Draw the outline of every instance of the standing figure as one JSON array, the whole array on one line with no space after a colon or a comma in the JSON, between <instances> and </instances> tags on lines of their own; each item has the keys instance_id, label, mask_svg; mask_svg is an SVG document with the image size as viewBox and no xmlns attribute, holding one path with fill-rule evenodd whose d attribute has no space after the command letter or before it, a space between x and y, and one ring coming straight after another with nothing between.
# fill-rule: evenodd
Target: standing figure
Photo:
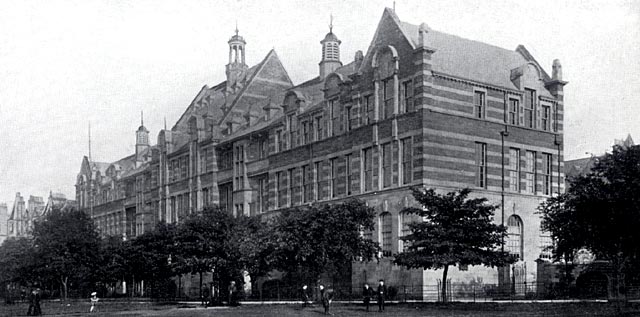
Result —
<instances>
[{"instance_id":1,"label":"standing figure","mask_svg":"<svg viewBox=\"0 0 640 317\"><path fill-rule=\"evenodd\" d=\"M34 316L38 316L42 315L40 304L41 297L40 292L40 288L36 288L35 293L35 297Z\"/></svg>"},{"instance_id":2,"label":"standing figure","mask_svg":"<svg viewBox=\"0 0 640 317\"><path fill-rule=\"evenodd\" d=\"M322 302L324 309L324 314L327 315L334 315L330 313L330 307L333 299L334 291L333 289L329 288L328 289L322 291Z\"/></svg>"},{"instance_id":3,"label":"standing figure","mask_svg":"<svg viewBox=\"0 0 640 317\"><path fill-rule=\"evenodd\" d=\"M203 286L201 290L201 305L205 307L206 307L208 302L209 292L208 288L205 286Z\"/></svg>"},{"instance_id":4,"label":"standing figure","mask_svg":"<svg viewBox=\"0 0 640 317\"><path fill-rule=\"evenodd\" d=\"M235 281L231 281L229 286L228 289L228 302L230 306L231 306L235 305L235 301L236 285Z\"/></svg>"},{"instance_id":5,"label":"standing figure","mask_svg":"<svg viewBox=\"0 0 640 317\"><path fill-rule=\"evenodd\" d=\"M367 283L365 283L363 289L363 300L366 307L366 311L368 312L369 311L370 301L373 294L373 290L371 289Z\"/></svg>"},{"instance_id":6,"label":"standing figure","mask_svg":"<svg viewBox=\"0 0 640 317\"><path fill-rule=\"evenodd\" d=\"M29 295L29 305L28 309L27 316L33 316L35 312L34 313L35 308L35 304L36 290L34 289L32 289Z\"/></svg>"},{"instance_id":7,"label":"standing figure","mask_svg":"<svg viewBox=\"0 0 640 317\"><path fill-rule=\"evenodd\" d=\"M324 297L325 288L323 284L320 284L319 286L320 296L320 300L321 302Z\"/></svg>"},{"instance_id":8,"label":"standing figure","mask_svg":"<svg viewBox=\"0 0 640 317\"><path fill-rule=\"evenodd\" d=\"M303 302L303 308L309 306L310 306L310 300L308 292L308 286L305 284L304 284L301 290L301 299Z\"/></svg>"},{"instance_id":9,"label":"standing figure","mask_svg":"<svg viewBox=\"0 0 640 317\"><path fill-rule=\"evenodd\" d=\"M386 294L386 287L384 284L384 280L380 278L379 283L377 290L377 299L378 303L379 311L380 312L384 311L385 300Z\"/></svg>"},{"instance_id":10,"label":"standing figure","mask_svg":"<svg viewBox=\"0 0 640 317\"><path fill-rule=\"evenodd\" d=\"M92 292L91 295L91 299L90 297L91 304L90 313L96 312L97 310L97 306L99 299L97 296L97 292Z\"/></svg>"}]
</instances>

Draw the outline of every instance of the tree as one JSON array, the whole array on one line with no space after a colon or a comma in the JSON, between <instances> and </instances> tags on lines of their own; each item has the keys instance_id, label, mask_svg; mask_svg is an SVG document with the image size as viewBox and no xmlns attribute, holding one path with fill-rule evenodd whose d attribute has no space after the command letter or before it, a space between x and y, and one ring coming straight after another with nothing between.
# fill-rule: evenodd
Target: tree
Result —
<instances>
[{"instance_id":1,"label":"tree","mask_svg":"<svg viewBox=\"0 0 640 317\"><path fill-rule=\"evenodd\" d=\"M624 274L634 272L640 260L640 210L640 152L640 146L623 147L615 146L613 150L597 160L589 173L572 178L567 192L557 197L550 198L539 207L542 218L542 229L549 232L554 242L553 252L555 260L571 261L577 250L585 248L591 251L598 259L610 261L615 271L614 297L620 297L620 291L625 281Z\"/></svg>"},{"instance_id":2,"label":"tree","mask_svg":"<svg viewBox=\"0 0 640 317\"><path fill-rule=\"evenodd\" d=\"M148 231L137 237L131 240L130 245L124 250L127 255L127 261L128 273L125 278L132 281L131 285L136 285L136 281L145 280L151 287L152 291L156 291L150 295L156 297L171 296L171 293L165 292L169 284L169 279L179 273L177 267L176 258L180 251L177 245L178 229L175 224L169 224L161 222L152 230Z\"/></svg>"},{"instance_id":3,"label":"tree","mask_svg":"<svg viewBox=\"0 0 640 317\"><path fill-rule=\"evenodd\" d=\"M90 283L96 279L97 266L100 261L100 239L92 221L88 215L81 211L74 209L63 211L54 208L43 220L34 223L33 236L34 251L37 256L38 264L37 272L42 278L49 277L60 283L62 290L63 298L67 300L69 282L73 281L77 285Z\"/></svg>"},{"instance_id":4,"label":"tree","mask_svg":"<svg viewBox=\"0 0 640 317\"><path fill-rule=\"evenodd\" d=\"M295 276L296 280L310 283L316 281L323 272L333 275L341 271L354 260L360 258L370 261L379 248L377 244L363 237L361 233L364 230L373 230L375 214L372 208L366 206L361 200L350 200L342 203L295 207L284 211L273 220L273 252L271 261L275 268Z\"/></svg>"},{"instance_id":5,"label":"tree","mask_svg":"<svg viewBox=\"0 0 640 317\"><path fill-rule=\"evenodd\" d=\"M11 283L26 284L38 282L38 278L33 273L36 262L36 258L33 252L33 244L31 239L22 237L20 238L15 238L11 237L4 241L0 247L0 285Z\"/></svg>"},{"instance_id":6,"label":"tree","mask_svg":"<svg viewBox=\"0 0 640 317\"><path fill-rule=\"evenodd\" d=\"M440 195L433 189L412 188L413 195L417 202L421 204L423 208L407 207L400 212L418 215L424 220L410 224L411 233L402 239L408 244L405 251L396 255L394 262L408 268L435 269L443 269L442 286L443 302L447 301L446 283L449 266L483 265L493 267L512 263L516 260L506 252L499 250L506 235L506 228L493 222L493 214L497 206L488 204L486 198L468 199L470 189L465 189Z\"/></svg>"},{"instance_id":7,"label":"tree","mask_svg":"<svg viewBox=\"0 0 640 317\"><path fill-rule=\"evenodd\" d=\"M214 278L220 286L232 280L239 280L242 271L257 272L256 266L259 262L257 256L261 247L256 235L260 226L259 219L242 216L234 217L218 207L212 207L198 213L194 213L185 218L178 228L178 233L176 239L177 246L176 259L179 273L200 274L200 290L202 290L202 277L205 272L215 272Z\"/></svg>"}]
</instances>

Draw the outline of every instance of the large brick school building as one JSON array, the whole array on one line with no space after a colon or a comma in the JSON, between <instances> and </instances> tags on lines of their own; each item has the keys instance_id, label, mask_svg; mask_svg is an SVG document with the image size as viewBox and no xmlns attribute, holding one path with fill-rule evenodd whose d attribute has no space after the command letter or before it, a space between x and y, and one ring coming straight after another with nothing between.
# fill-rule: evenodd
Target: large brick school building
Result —
<instances>
[{"instance_id":1,"label":"large brick school building","mask_svg":"<svg viewBox=\"0 0 640 317\"><path fill-rule=\"evenodd\" d=\"M212 87L204 86L171 129L160 130L156 145L150 145L149 132L142 123L136 133L136 152L118 161L104 164L84 156L76 185L76 199L80 207L90 213L104 235L136 236L152 228L159 221L176 222L189 213L217 203L233 214L260 215L291 206L339 201L350 198L363 199L377 214L375 230L364 234L380 244L382 249L380 262L353 263L352 282L356 290L364 282L385 278L389 285L434 285L441 272L403 269L391 264L391 255L403 249L401 237L408 232L407 224L415 219L399 210L415 204L409 186L428 186L444 192L470 186L474 196L487 197L492 203L501 205L494 220L508 226L509 234L506 248L521 259L506 271L473 266L449 273L455 283L481 279L486 283L536 283L536 261L550 257L543 249L551 241L540 229L540 221L535 212L539 202L564 189L563 156L563 85L560 61L553 62L551 77L523 46L509 50L433 30L425 24L415 25L401 21L393 10L385 9L369 47L348 60L340 55L340 39L331 29L321 42L322 55L317 76L299 84L293 84L274 50L270 51L260 63L251 67L245 64L245 39L236 32L229 40L229 59L226 69L227 80Z\"/></svg>"}]
</instances>

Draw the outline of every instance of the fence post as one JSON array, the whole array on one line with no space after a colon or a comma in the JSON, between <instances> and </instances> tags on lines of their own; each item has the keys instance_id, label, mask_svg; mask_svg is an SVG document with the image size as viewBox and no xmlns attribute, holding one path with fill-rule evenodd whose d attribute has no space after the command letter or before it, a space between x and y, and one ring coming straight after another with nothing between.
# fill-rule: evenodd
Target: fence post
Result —
<instances>
[{"instance_id":1,"label":"fence post","mask_svg":"<svg viewBox=\"0 0 640 317\"><path fill-rule=\"evenodd\" d=\"M473 301L475 304L476 300L476 286L474 283L473 288Z\"/></svg>"}]
</instances>

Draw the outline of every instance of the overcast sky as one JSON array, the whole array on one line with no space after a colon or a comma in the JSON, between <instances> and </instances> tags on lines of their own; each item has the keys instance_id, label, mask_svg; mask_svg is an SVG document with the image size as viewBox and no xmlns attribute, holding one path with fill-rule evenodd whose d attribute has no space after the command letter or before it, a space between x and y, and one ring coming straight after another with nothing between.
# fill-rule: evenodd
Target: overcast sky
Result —
<instances>
[{"instance_id":1,"label":"overcast sky","mask_svg":"<svg viewBox=\"0 0 640 317\"><path fill-rule=\"evenodd\" d=\"M60 192L75 200L74 184L83 156L88 154L88 122L90 121L93 160L111 162L134 152L134 132L140 124L140 111L144 111L144 124L151 132L151 140L154 145L165 118L171 127L203 85L212 86L225 79L224 68L228 58L227 40L232 34L237 20L241 35L247 40L247 64L258 63L271 48L275 49L295 84L316 76L321 55L319 42L327 32L330 13L334 15L334 32L342 40L341 57L345 64L352 59L356 50L366 51L384 8L393 6L393 1L98 1L0 1L0 200L11 208L16 192L47 197L49 191ZM630 133L640 141L640 1L459 1L443 0L415 1L397 0L396 11L401 20L416 24L425 22L433 29L511 49L522 43L550 74L553 59L561 59L565 80L570 82L565 88L565 154L569 159L587 156L584 152L603 153L614 142Z\"/></svg>"}]
</instances>

